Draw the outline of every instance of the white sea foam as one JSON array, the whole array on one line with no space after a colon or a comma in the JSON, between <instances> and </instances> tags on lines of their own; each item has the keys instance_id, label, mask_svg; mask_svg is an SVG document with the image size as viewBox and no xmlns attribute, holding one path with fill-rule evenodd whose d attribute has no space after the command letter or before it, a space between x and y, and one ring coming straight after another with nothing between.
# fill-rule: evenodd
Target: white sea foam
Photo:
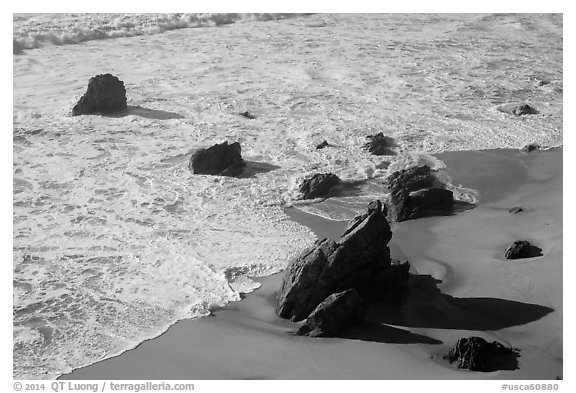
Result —
<instances>
[{"instance_id":1,"label":"white sea foam","mask_svg":"<svg viewBox=\"0 0 576 393\"><path fill-rule=\"evenodd\" d=\"M13 49L14 55L20 53L25 49L37 48L46 45L58 45L77 44L86 41L157 34L176 29L202 27L215 27L245 21L259 21L282 20L287 18L300 16L303 14L239 13L217 13L195 14L178 13L176 14L15 14L13 20Z\"/></svg>"},{"instance_id":2,"label":"white sea foam","mask_svg":"<svg viewBox=\"0 0 576 393\"><path fill-rule=\"evenodd\" d=\"M312 232L285 217L283 209L303 176L318 172L333 172L350 185L335 202L331 218L347 218L371 199L382 195L382 182L389 171L422 162L443 166L429 154L449 150L520 147L533 141L548 146L562 144L562 17L557 15L316 15L263 23L269 17L222 17L224 21L245 20L220 28L165 30L198 22L201 17L169 16L131 15L126 18L99 15L15 16L14 39L22 48L37 47L42 34L53 35L55 43L64 43L68 25L79 30L70 43L91 35L79 27L112 35L121 30L126 37L59 46L48 45L14 55L14 159L13 168L14 194L14 376L18 378L50 378L125 350L160 333L180 318L202 316L258 286L249 278L283 269L289 257L314 241ZM119 117L69 116L70 109L84 91L91 75L112 72L126 83L129 111ZM244 176L239 179L192 175L187 167L190 151L224 141L239 141L248 166ZM396 141L395 156L373 156L361 148L368 136L382 131ZM497 104L518 100L527 101L539 109L539 115L516 117L496 111ZM318 151L314 146L325 139L332 145ZM253 120L237 115L247 109L257 117ZM218 17L207 17L206 23L219 24ZM129 32L155 32L164 34L140 35ZM541 86L538 79L552 82Z\"/></svg>"}]
</instances>

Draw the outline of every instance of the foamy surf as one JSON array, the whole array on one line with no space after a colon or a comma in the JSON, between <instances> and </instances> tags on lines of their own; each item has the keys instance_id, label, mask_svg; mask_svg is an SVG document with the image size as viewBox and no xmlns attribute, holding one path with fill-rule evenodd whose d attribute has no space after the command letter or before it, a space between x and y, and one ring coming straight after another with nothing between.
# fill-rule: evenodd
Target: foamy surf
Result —
<instances>
[{"instance_id":1,"label":"foamy surf","mask_svg":"<svg viewBox=\"0 0 576 393\"><path fill-rule=\"evenodd\" d=\"M244 21L261 21L282 20L288 18L301 16L306 14L256 13L215 13L197 14L178 13L174 14L15 14L13 30L13 53L17 54L26 49L31 49L41 47L45 45L64 45L81 43L86 41L158 34L168 31L177 29L201 27L216 27Z\"/></svg>"}]
</instances>

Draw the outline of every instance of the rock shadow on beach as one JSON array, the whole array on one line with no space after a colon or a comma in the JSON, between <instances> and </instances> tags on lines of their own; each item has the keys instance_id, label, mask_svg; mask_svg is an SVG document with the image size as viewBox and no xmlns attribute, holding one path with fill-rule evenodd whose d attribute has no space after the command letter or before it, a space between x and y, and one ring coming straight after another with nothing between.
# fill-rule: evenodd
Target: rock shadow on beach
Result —
<instances>
[{"instance_id":1,"label":"rock shadow on beach","mask_svg":"<svg viewBox=\"0 0 576 393\"><path fill-rule=\"evenodd\" d=\"M423 335L418 334L399 328L376 322L365 322L358 326L348 327L337 336L341 338L381 343L392 344L426 344L435 345L442 344L442 341Z\"/></svg>"},{"instance_id":2,"label":"rock shadow on beach","mask_svg":"<svg viewBox=\"0 0 576 393\"><path fill-rule=\"evenodd\" d=\"M474 298L460 298L442 293L438 286L441 281L429 275L411 275L409 281L409 289L398 303L384 302L377 303L370 306L365 320L367 322L376 322L406 327L419 328L448 329L483 331L492 331L526 324L540 319L554 311L552 308L539 305L497 298L482 297Z\"/></svg>"},{"instance_id":3,"label":"rock shadow on beach","mask_svg":"<svg viewBox=\"0 0 576 393\"><path fill-rule=\"evenodd\" d=\"M119 112L108 114L101 114L105 117L118 118L125 117L131 115L139 116L145 118L159 120L179 119L183 119L185 117L177 113L161 110L146 108L139 106L134 106L128 105L127 109Z\"/></svg>"}]
</instances>

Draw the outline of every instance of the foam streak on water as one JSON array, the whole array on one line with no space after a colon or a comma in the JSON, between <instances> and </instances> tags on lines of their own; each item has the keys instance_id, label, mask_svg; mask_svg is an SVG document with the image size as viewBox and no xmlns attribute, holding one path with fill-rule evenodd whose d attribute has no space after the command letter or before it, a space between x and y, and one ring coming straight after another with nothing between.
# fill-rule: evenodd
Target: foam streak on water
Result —
<instances>
[{"instance_id":1,"label":"foam streak on water","mask_svg":"<svg viewBox=\"0 0 576 393\"><path fill-rule=\"evenodd\" d=\"M245 276L266 274L284 268L289 257L313 241L312 232L287 219L282 208L293 199L299 178L317 172L332 172L358 188L349 190L356 199L376 197L382 180L390 170L431 159L426 155L447 150L518 147L530 142L552 145L562 144L562 16L555 15L316 15L264 21L258 19L216 27L201 27L103 40L85 40L75 45L50 45L20 50L14 56L14 218L14 376L18 378L49 378L120 352L158 334L178 319L206 315L209 310L239 298L238 292L255 288ZM129 110L122 117L69 116L70 109L85 90L89 77L110 71L127 85ZM248 167L242 179L192 175L186 166L192 150L226 140L240 142ZM58 35L62 24L102 25L101 15L85 16L22 16L14 18L14 42L38 33ZM361 150L367 135L382 132L396 140L396 156L378 157ZM526 100L541 112L537 115L517 117L497 111L499 104ZM147 17L129 16L135 30L145 30ZM316 151L315 146L325 138L332 146ZM253 121L237 114L246 110L257 116Z\"/></svg>"}]
</instances>

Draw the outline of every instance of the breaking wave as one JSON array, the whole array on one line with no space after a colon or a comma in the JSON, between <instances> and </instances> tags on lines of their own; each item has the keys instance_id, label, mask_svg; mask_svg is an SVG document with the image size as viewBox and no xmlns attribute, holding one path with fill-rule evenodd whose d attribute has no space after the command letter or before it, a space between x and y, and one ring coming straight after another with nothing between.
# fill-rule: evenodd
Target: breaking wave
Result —
<instances>
[{"instance_id":1,"label":"breaking wave","mask_svg":"<svg viewBox=\"0 0 576 393\"><path fill-rule=\"evenodd\" d=\"M31 49L49 45L59 45L76 44L88 41L124 37L159 34L171 30L187 28L221 26L239 22L282 20L288 18L299 17L307 14L243 13L213 13L195 14L178 13L174 14L27 14L18 14L13 16L13 54L20 54L26 49Z\"/></svg>"}]
</instances>

